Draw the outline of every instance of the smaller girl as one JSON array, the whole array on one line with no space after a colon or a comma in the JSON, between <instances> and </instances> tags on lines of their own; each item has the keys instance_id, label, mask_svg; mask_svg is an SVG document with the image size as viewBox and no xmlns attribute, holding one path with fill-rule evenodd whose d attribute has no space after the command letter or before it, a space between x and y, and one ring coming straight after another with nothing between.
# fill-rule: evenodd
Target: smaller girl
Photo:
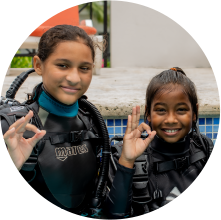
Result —
<instances>
[{"instance_id":1,"label":"smaller girl","mask_svg":"<svg viewBox=\"0 0 221 220\"><path fill-rule=\"evenodd\" d=\"M213 147L212 141L204 135L200 134L197 127L198 113L198 100L194 84L186 75L182 69L178 68L172 68L154 76L147 88L144 121L148 121L148 125L144 123L139 125L140 113L140 106L133 107L132 116L128 115L128 123L123 141L111 147L113 155L109 173L110 181L112 185L107 201L108 210L112 218L116 218L134 216L140 215L158 209L171 201L182 193L196 178L202 170L206 163L209 157ZM143 131L147 131L148 135L146 139L141 137ZM115 162L119 159L119 163Z\"/></svg>"}]
</instances>

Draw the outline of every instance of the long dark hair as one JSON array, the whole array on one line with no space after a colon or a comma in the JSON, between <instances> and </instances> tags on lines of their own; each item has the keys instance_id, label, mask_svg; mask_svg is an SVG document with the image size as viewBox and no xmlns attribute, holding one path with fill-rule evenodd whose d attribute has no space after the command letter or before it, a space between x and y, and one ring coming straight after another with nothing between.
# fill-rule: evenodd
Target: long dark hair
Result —
<instances>
[{"instance_id":1,"label":"long dark hair","mask_svg":"<svg viewBox=\"0 0 221 220\"><path fill-rule=\"evenodd\" d=\"M198 111L197 106L198 100L195 85L186 75L184 71L180 68L178 67L174 67L172 68L164 71L154 77L153 77L148 86L146 92L146 107L144 117L145 123L147 120L148 116L150 116L151 112L151 104L155 96L160 93L171 89L171 84L172 86L177 84L182 86L184 91L188 97L192 107L193 113L195 113L196 117L196 121L197 121L198 117ZM194 122L193 123L192 127L195 128L196 126L196 122Z\"/></svg>"}]
</instances>

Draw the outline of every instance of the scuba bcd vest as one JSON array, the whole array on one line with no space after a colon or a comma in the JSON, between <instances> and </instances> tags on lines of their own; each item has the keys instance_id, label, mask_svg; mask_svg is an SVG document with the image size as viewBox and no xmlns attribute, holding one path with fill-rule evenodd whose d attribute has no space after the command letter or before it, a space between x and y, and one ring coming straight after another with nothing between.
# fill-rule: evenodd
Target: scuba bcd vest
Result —
<instances>
[{"instance_id":1,"label":"scuba bcd vest","mask_svg":"<svg viewBox=\"0 0 221 220\"><path fill-rule=\"evenodd\" d=\"M148 172L153 172L157 175L158 174L162 174L171 170L179 170L186 167L186 168L195 163L202 160L207 161L213 149L213 142L209 138L204 135L200 134L199 135L194 131L190 140L191 143L203 150L198 151L192 155L178 158L172 160L162 161L159 160L155 162L149 157L152 157L151 150L151 145L144 151L142 155L137 158L135 162L135 172L133 176L133 183L132 188L133 192L132 201L136 204L140 204L143 208L145 213L145 206L147 209L147 213L149 210L146 205L148 203L152 201L160 199L163 195L161 190L158 188L158 184L154 180L151 184L155 183L154 190L150 194L150 185L149 181L150 181L149 177L150 173ZM120 156L122 151L123 141L123 136L116 136L110 139L110 143L114 140L118 142L111 146L111 150L110 167L108 176L111 183L113 182L113 178L114 174L117 170L117 165L116 167L117 160ZM147 136L141 134L141 138L145 139ZM203 144L199 139L203 140Z\"/></svg>"},{"instance_id":2,"label":"scuba bcd vest","mask_svg":"<svg viewBox=\"0 0 221 220\"><path fill-rule=\"evenodd\" d=\"M98 110L91 103L87 101L85 96L79 99L79 107L78 116L65 121L65 117L58 117L50 113L44 126L39 118L38 105L35 101L29 105L25 102L21 104L14 100L14 96L21 85L30 73L35 71L32 69L17 77L12 84L6 94L6 99L1 99L0 116L6 120L9 126L15 122L19 118L26 115L30 109L35 114L30 122L41 130L48 126L49 130L46 134L37 144L34 148L29 158L22 167L22 170L29 171L34 171L37 162L39 166L45 181L49 189L55 198L63 205L69 208L76 208L83 200L86 193L91 185L91 180L97 176L97 164L96 160L98 148L93 146L100 146L102 153L102 160L99 165L99 175L95 192L92 199L91 206L95 208L100 206L103 199L103 193L107 176L109 161L109 138L106 126ZM29 138L35 134L26 130L23 137ZM40 109L42 113L49 114L44 109ZM96 122L96 127L92 122L91 118Z\"/></svg>"}]
</instances>

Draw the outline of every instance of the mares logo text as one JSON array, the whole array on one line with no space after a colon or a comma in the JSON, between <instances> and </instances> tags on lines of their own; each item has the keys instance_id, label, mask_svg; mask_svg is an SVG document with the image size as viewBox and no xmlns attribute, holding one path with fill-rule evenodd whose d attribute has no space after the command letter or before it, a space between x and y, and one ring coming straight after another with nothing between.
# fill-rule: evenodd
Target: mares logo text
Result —
<instances>
[{"instance_id":1,"label":"mares logo text","mask_svg":"<svg viewBox=\"0 0 221 220\"><path fill-rule=\"evenodd\" d=\"M88 152L88 148L87 148L86 144L81 145L69 147L63 147L55 148L55 150L56 158L62 161L64 161L69 156L80 154L86 153Z\"/></svg>"}]
</instances>

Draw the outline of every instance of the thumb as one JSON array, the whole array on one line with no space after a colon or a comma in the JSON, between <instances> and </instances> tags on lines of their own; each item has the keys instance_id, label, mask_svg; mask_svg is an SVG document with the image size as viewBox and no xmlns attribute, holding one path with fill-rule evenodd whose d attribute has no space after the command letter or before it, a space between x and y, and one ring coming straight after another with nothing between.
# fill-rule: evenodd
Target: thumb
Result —
<instances>
[{"instance_id":1,"label":"thumb","mask_svg":"<svg viewBox=\"0 0 221 220\"><path fill-rule=\"evenodd\" d=\"M43 138L43 137L46 133L46 131L45 130L41 130L40 132L36 134L31 138L28 139L29 144L33 147L36 145L39 140Z\"/></svg>"},{"instance_id":2,"label":"thumb","mask_svg":"<svg viewBox=\"0 0 221 220\"><path fill-rule=\"evenodd\" d=\"M156 134L156 131L151 131L153 132L150 132L148 137L144 140L144 142L147 148L148 146L154 138Z\"/></svg>"}]
</instances>

